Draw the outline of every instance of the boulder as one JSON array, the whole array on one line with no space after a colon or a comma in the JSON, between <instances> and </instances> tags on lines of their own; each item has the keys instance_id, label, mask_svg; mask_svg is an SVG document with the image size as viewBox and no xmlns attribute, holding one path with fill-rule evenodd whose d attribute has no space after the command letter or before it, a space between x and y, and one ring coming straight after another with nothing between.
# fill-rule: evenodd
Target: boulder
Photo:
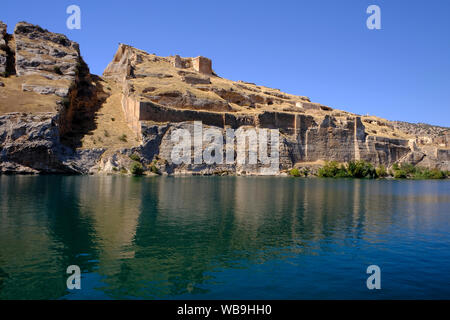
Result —
<instances>
[{"instance_id":1,"label":"boulder","mask_svg":"<svg viewBox=\"0 0 450 320\"><path fill-rule=\"evenodd\" d=\"M54 94L60 97L67 97L69 92L69 88L67 87L61 87L45 86L39 85L23 84L21 89L25 92L34 92L45 95L52 94Z\"/></svg>"}]
</instances>

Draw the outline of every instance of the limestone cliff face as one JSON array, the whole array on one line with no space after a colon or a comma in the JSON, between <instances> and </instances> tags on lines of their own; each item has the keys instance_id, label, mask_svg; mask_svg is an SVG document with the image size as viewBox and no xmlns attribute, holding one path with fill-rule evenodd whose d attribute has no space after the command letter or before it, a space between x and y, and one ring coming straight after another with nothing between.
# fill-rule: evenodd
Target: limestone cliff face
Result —
<instances>
[{"instance_id":1,"label":"limestone cliff face","mask_svg":"<svg viewBox=\"0 0 450 320\"><path fill-rule=\"evenodd\" d=\"M279 129L279 167L281 171L296 167L312 168L326 161L366 160L374 164L388 167L397 162L406 162L421 166L450 170L450 128L390 121L376 117L360 116L310 101L309 97L290 95L279 90L241 81L236 82L221 78L214 73L211 60L204 57L184 58L179 56L161 57L122 44L101 78L91 75L81 56L78 44L59 34L55 34L36 26L22 22L17 25L12 35L6 34L6 25L0 23L0 80L0 172L15 173L112 173L129 170L131 164L130 155L139 156L142 163L169 174L262 174L264 167L260 162L252 165L232 164L175 164L171 155L174 145L171 138L174 130L183 129L193 135L194 123L201 121L205 128L216 128L225 137L228 129L255 129L258 135L261 129Z\"/></svg>"},{"instance_id":2,"label":"limestone cliff face","mask_svg":"<svg viewBox=\"0 0 450 320\"><path fill-rule=\"evenodd\" d=\"M7 64L7 58L8 54L7 53L8 49L7 42L7 35L6 30L7 32L7 26L3 23L0 20L0 74L4 74L6 72Z\"/></svg>"},{"instance_id":3,"label":"limestone cliff face","mask_svg":"<svg viewBox=\"0 0 450 320\"><path fill-rule=\"evenodd\" d=\"M151 159L155 157L166 160L168 169L174 173L224 171L257 173L259 168L240 168L236 166L174 165L170 159L170 137L173 129L182 127L188 129L193 121L200 121L205 125L219 128L225 132L226 128L260 128L279 129L281 134L280 147L280 169L284 170L297 166L307 166L325 160L344 162L352 160L363 160L388 167L397 162L405 162L448 170L450 158L447 158L446 144L438 143L437 137L444 138L449 129L429 126L434 135L419 129L419 125L408 126L372 117L363 117L311 102L307 97L294 96L282 93L277 90L242 82L234 82L214 76L212 72L201 72L192 66L190 58L170 57L158 57L125 45L120 45L115 57L104 73L104 77L116 79L122 87L122 107L126 115L130 127L144 143L142 148L146 158ZM153 123L167 123L165 130L161 131L161 125ZM146 146L146 141L151 141L151 152Z\"/></svg>"},{"instance_id":4,"label":"limestone cliff face","mask_svg":"<svg viewBox=\"0 0 450 320\"><path fill-rule=\"evenodd\" d=\"M0 91L2 98L0 104L0 172L9 173L88 173L89 169L96 163L104 150L100 148L93 150L76 150L61 143L61 139L72 134L76 128L75 120L82 115L86 115L97 101L89 70L80 55L78 44L69 40L66 36L52 33L37 26L21 22L16 25L13 35L6 34L6 25L0 23L0 44L5 44L3 52L6 56L5 60L0 57L0 63L4 68L2 84Z\"/></svg>"},{"instance_id":5,"label":"limestone cliff face","mask_svg":"<svg viewBox=\"0 0 450 320\"><path fill-rule=\"evenodd\" d=\"M90 168L95 165L104 150L102 149L81 150L75 151L68 147L60 144L58 125L58 116L53 113L26 114L20 113L11 113L6 115L0 116L0 173L21 173L25 174L36 173L56 173L87 174Z\"/></svg>"}]
</instances>

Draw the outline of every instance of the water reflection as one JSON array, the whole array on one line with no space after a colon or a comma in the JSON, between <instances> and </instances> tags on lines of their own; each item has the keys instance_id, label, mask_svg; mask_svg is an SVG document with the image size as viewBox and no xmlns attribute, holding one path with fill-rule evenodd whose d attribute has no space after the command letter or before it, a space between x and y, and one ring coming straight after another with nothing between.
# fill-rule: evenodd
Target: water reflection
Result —
<instances>
[{"instance_id":1,"label":"water reflection","mask_svg":"<svg viewBox=\"0 0 450 320\"><path fill-rule=\"evenodd\" d=\"M406 252L424 243L418 252L426 255L431 243L435 249L448 249L448 229L450 201L449 183L430 181L388 181L297 179L265 177L244 178L236 177L137 178L117 177L0 177L0 299L52 298L151 298L202 297L233 298L231 285L239 270L250 272L255 268L268 275L267 266L283 261L282 269L288 264L311 269L310 257L316 257L316 262L324 257L336 259L334 267L348 273L349 261L369 262L373 257L386 258L398 250ZM84 288L79 292L70 292L65 288L66 268L73 263L82 267ZM291 280L277 278L268 280L294 298L296 293ZM449 262L449 254L440 255L440 264ZM408 264L416 255L405 259ZM430 260L427 266L439 262ZM247 286L252 287L252 280L248 280ZM399 263L405 261L395 256Z\"/></svg>"}]
</instances>

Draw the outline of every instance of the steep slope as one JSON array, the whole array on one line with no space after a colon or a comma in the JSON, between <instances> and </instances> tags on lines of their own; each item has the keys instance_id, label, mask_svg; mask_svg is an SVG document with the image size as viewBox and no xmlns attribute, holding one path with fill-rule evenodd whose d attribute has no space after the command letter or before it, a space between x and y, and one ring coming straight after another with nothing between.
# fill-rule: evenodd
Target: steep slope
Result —
<instances>
[{"instance_id":1,"label":"steep slope","mask_svg":"<svg viewBox=\"0 0 450 320\"><path fill-rule=\"evenodd\" d=\"M6 65L0 87L0 172L13 173L87 173L90 167L94 165L104 150L98 149L79 151L72 150L77 143L77 133L85 131L92 121L92 113L100 102L97 96L97 88L90 75L89 70L81 57L78 44L69 40L66 36L52 33L37 26L22 22L17 24L12 35L6 34L6 26L4 36L7 40ZM61 143L62 138L66 141L66 145Z\"/></svg>"},{"instance_id":2,"label":"steep slope","mask_svg":"<svg viewBox=\"0 0 450 320\"><path fill-rule=\"evenodd\" d=\"M81 142L81 149L89 149L101 147L111 152L117 151L124 148L130 148L139 146L140 142L128 125L121 107L121 92L115 81L113 81L107 79L100 82L106 95L106 99L95 113L95 128L87 134L82 137Z\"/></svg>"}]
</instances>

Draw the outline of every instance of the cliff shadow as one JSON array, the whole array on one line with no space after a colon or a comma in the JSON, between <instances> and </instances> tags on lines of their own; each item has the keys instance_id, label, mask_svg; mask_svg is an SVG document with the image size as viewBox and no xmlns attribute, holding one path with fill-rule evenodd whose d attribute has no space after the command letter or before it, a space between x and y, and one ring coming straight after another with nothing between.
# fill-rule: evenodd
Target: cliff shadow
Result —
<instances>
[{"instance_id":1,"label":"cliff shadow","mask_svg":"<svg viewBox=\"0 0 450 320\"><path fill-rule=\"evenodd\" d=\"M83 146L83 138L87 135L92 135L92 133L97 127L97 122L96 120L98 112L110 94L106 92L103 81L100 76L90 75L90 79L86 78L82 78L72 90L66 103L70 105L63 118L61 128L61 142L66 145L74 149L79 148Z\"/></svg>"}]
</instances>

